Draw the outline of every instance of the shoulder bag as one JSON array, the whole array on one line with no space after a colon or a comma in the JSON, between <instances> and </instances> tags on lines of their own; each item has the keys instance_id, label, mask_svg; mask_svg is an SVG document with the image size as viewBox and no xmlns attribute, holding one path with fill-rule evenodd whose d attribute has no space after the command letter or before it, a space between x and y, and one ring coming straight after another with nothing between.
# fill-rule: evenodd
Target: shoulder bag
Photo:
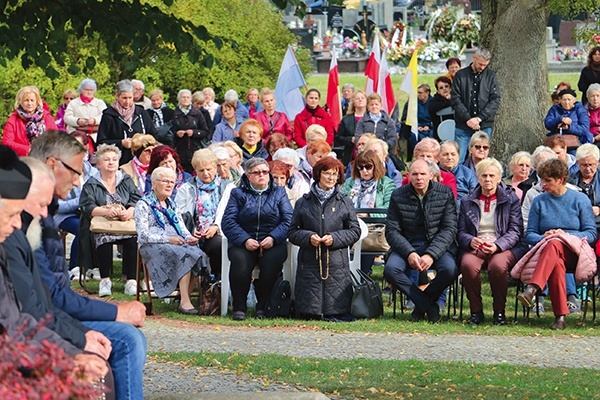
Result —
<instances>
[{"instance_id":1,"label":"shoulder bag","mask_svg":"<svg viewBox=\"0 0 600 400\"><path fill-rule=\"evenodd\" d=\"M368 235L363 240L361 250L367 252L387 252L390 248L385 236L385 224L381 223L372 223L368 225Z\"/></svg>"},{"instance_id":2,"label":"shoulder bag","mask_svg":"<svg viewBox=\"0 0 600 400\"><path fill-rule=\"evenodd\" d=\"M357 318L376 318L383 315L383 302L381 289L378 282L374 282L365 272L358 270L357 272L359 277L357 278L354 273L350 272L352 277L354 291L351 306L351 314Z\"/></svg>"}]
</instances>

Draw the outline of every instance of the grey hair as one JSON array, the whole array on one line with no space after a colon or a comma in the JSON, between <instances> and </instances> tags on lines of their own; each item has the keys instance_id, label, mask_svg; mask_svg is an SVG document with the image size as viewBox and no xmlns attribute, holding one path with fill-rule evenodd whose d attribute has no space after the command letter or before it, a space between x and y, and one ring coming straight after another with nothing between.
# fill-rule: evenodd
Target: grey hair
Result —
<instances>
[{"instance_id":1,"label":"grey hair","mask_svg":"<svg viewBox=\"0 0 600 400\"><path fill-rule=\"evenodd\" d=\"M475 57L479 57L489 61L490 59L491 61L492 56L491 52L487 49L483 48L478 48L480 49L477 49L474 55Z\"/></svg>"},{"instance_id":2,"label":"grey hair","mask_svg":"<svg viewBox=\"0 0 600 400\"><path fill-rule=\"evenodd\" d=\"M215 93L212 87L206 87L202 89L202 92L205 93L205 92L210 94L213 98L214 100L215 96Z\"/></svg>"},{"instance_id":3,"label":"grey hair","mask_svg":"<svg viewBox=\"0 0 600 400\"><path fill-rule=\"evenodd\" d=\"M32 143L31 149L29 156L44 162L50 157L54 157L62 160L69 159L75 156L86 152L86 148L74 137L62 131L54 130L49 130L37 138Z\"/></svg>"},{"instance_id":4,"label":"grey hair","mask_svg":"<svg viewBox=\"0 0 600 400\"><path fill-rule=\"evenodd\" d=\"M458 153L460 150L459 145L456 141L452 140L446 140L441 143L440 150L440 152L442 148L446 146L452 146Z\"/></svg>"},{"instance_id":5,"label":"grey hair","mask_svg":"<svg viewBox=\"0 0 600 400\"><path fill-rule=\"evenodd\" d=\"M153 182L163 178L163 177L167 176L176 179L177 175L175 171L170 168L164 167L158 167L153 170L153 171L151 175L151 181Z\"/></svg>"},{"instance_id":6,"label":"grey hair","mask_svg":"<svg viewBox=\"0 0 600 400\"><path fill-rule=\"evenodd\" d=\"M182 89L178 92L177 96L177 100L179 100L181 96L185 93L188 93L190 96L191 98L192 94L191 91L187 89Z\"/></svg>"},{"instance_id":7,"label":"grey hair","mask_svg":"<svg viewBox=\"0 0 600 400\"><path fill-rule=\"evenodd\" d=\"M232 89L230 89L225 93L224 98L227 101L236 101L239 99L238 95L236 91Z\"/></svg>"},{"instance_id":8,"label":"grey hair","mask_svg":"<svg viewBox=\"0 0 600 400\"><path fill-rule=\"evenodd\" d=\"M228 152L224 147L218 146L217 147L211 148L217 159L218 160L229 160L231 159Z\"/></svg>"},{"instance_id":9,"label":"grey hair","mask_svg":"<svg viewBox=\"0 0 600 400\"><path fill-rule=\"evenodd\" d=\"M342 91L346 89L347 88L352 89L350 90L355 91L355 86L351 83L347 83L342 86Z\"/></svg>"},{"instance_id":10,"label":"grey hair","mask_svg":"<svg viewBox=\"0 0 600 400\"><path fill-rule=\"evenodd\" d=\"M599 91L600 93L600 84L598 83L591 83L586 92L586 97L590 97L591 92L595 91Z\"/></svg>"},{"instance_id":11,"label":"grey hair","mask_svg":"<svg viewBox=\"0 0 600 400\"><path fill-rule=\"evenodd\" d=\"M31 171L32 180L28 195L32 193L38 193L39 189L40 183L44 178L50 180L54 187L55 181L55 177L53 171L42 161L38 159L31 157L21 157L20 160L24 162L28 166Z\"/></svg>"},{"instance_id":12,"label":"grey hair","mask_svg":"<svg viewBox=\"0 0 600 400\"><path fill-rule=\"evenodd\" d=\"M596 160L600 160L600 151L596 145L589 143L585 143L587 144L583 144L577 148L575 156L577 161L587 157L592 157Z\"/></svg>"},{"instance_id":13,"label":"grey hair","mask_svg":"<svg viewBox=\"0 0 600 400\"><path fill-rule=\"evenodd\" d=\"M135 84L137 84L142 88L140 89L145 90L145 85L141 80L133 79L131 81L132 86L136 87L135 86Z\"/></svg>"},{"instance_id":14,"label":"grey hair","mask_svg":"<svg viewBox=\"0 0 600 400\"><path fill-rule=\"evenodd\" d=\"M485 142L489 144L490 144L490 140L489 136L486 132L482 131L477 131L473 133L469 142L469 147L473 147L477 142Z\"/></svg>"},{"instance_id":15,"label":"grey hair","mask_svg":"<svg viewBox=\"0 0 600 400\"><path fill-rule=\"evenodd\" d=\"M531 163L534 170L538 167L540 163L546 160L546 159L557 158L556 152L547 146L539 145L534 151L531 156Z\"/></svg>"},{"instance_id":16,"label":"grey hair","mask_svg":"<svg viewBox=\"0 0 600 400\"><path fill-rule=\"evenodd\" d=\"M255 167L263 164L267 166L267 169L269 169L269 166L266 160L262 158L256 157L249 159L244 165L244 171L247 175Z\"/></svg>"},{"instance_id":17,"label":"grey hair","mask_svg":"<svg viewBox=\"0 0 600 400\"><path fill-rule=\"evenodd\" d=\"M99 145L95 154L97 160L101 160L105 153L112 152L116 153L119 159L121 158L122 153L121 151L116 145L112 144L103 144Z\"/></svg>"},{"instance_id":18,"label":"grey hair","mask_svg":"<svg viewBox=\"0 0 600 400\"><path fill-rule=\"evenodd\" d=\"M122 93L133 93L134 91L134 87L132 83L132 81L126 79L118 82L115 86L115 91L117 96L118 96Z\"/></svg>"},{"instance_id":19,"label":"grey hair","mask_svg":"<svg viewBox=\"0 0 600 400\"><path fill-rule=\"evenodd\" d=\"M298 167L300 160L298 153L294 150L286 147L287 148L282 148L277 150L271 159L275 160L279 160L283 158L287 158L292 160L292 164L293 163L295 168L299 168Z\"/></svg>"},{"instance_id":20,"label":"grey hair","mask_svg":"<svg viewBox=\"0 0 600 400\"><path fill-rule=\"evenodd\" d=\"M86 78L81 81L81 82L78 87L78 90L79 94L82 94L83 90L90 87L93 88L94 92L98 91L97 90L97 86L96 81L90 78Z\"/></svg>"},{"instance_id":21,"label":"grey hair","mask_svg":"<svg viewBox=\"0 0 600 400\"><path fill-rule=\"evenodd\" d=\"M428 160L426 161L429 169L429 171L437 180L437 181L441 180L441 173L438 165L435 163Z\"/></svg>"}]
</instances>

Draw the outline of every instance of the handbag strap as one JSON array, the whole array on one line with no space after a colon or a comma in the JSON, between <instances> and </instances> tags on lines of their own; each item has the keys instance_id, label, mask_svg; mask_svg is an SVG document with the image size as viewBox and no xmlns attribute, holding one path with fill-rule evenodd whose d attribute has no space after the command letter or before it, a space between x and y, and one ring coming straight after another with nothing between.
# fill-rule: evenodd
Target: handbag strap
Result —
<instances>
[{"instance_id":1,"label":"handbag strap","mask_svg":"<svg viewBox=\"0 0 600 400\"><path fill-rule=\"evenodd\" d=\"M373 283L373 281L371 277L365 272L359 269L358 271L359 275L365 282L369 283Z\"/></svg>"}]
</instances>

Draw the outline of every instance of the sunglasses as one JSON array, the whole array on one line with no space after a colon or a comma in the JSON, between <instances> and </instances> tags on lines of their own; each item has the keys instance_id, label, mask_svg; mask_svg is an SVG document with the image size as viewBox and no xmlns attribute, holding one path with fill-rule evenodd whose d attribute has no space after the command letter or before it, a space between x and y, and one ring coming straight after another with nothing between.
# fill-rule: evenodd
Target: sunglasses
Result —
<instances>
[{"instance_id":1,"label":"sunglasses","mask_svg":"<svg viewBox=\"0 0 600 400\"><path fill-rule=\"evenodd\" d=\"M489 150L490 147L485 145L474 145L473 147L478 150L482 150L481 149L485 150Z\"/></svg>"},{"instance_id":2,"label":"sunglasses","mask_svg":"<svg viewBox=\"0 0 600 400\"><path fill-rule=\"evenodd\" d=\"M257 171L252 171L247 173L247 174L256 176L267 175L268 175L270 171L268 170L259 170Z\"/></svg>"},{"instance_id":3,"label":"sunglasses","mask_svg":"<svg viewBox=\"0 0 600 400\"><path fill-rule=\"evenodd\" d=\"M357 165L357 169L360 171L365 170L369 171L373 169L374 167L374 165L372 164L368 164L364 165Z\"/></svg>"},{"instance_id":4,"label":"sunglasses","mask_svg":"<svg viewBox=\"0 0 600 400\"><path fill-rule=\"evenodd\" d=\"M63 100L67 101L68 100L74 100L74 97L64 97Z\"/></svg>"},{"instance_id":5,"label":"sunglasses","mask_svg":"<svg viewBox=\"0 0 600 400\"><path fill-rule=\"evenodd\" d=\"M450 85L446 85L448 84L444 85L440 85L438 88L438 90L443 89L450 88Z\"/></svg>"}]
</instances>

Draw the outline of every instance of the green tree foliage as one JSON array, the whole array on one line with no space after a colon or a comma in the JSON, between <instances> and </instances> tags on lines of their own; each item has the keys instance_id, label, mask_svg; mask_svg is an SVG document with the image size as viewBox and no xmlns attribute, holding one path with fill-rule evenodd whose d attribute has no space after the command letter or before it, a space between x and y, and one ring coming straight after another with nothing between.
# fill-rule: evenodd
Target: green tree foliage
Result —
<instances>
[{"instance_id":1,"label":"green tree foliage","mask_svg":"<svg viewBox=\"0 0 600 400\"><path fill-rule=\"evenodd\" d=\"M263 0L201 0L133 0L113 1L91 0L8 0L0 2L3 17L0 21L0 124L4 122L13 109L14 97L20 87L33 84L39 87L42 96L55 112L60 104L62 92L68 88L76 88L81 79L87 76L96 79L99 89L97 96L110 104L114 99L113 86L120 79L134 77L146 82L147 90L161 87L172 104L179 89L199 90L206 86L212 86L220 98L228 88L236 89L241 96L251 87L275 86L282 59L288 45L296 43L296 37L281 23L281 15L271 3ZM310 71L310 51L300 49L297 58L305 75Z\"/></svg>"}]
</instances>

